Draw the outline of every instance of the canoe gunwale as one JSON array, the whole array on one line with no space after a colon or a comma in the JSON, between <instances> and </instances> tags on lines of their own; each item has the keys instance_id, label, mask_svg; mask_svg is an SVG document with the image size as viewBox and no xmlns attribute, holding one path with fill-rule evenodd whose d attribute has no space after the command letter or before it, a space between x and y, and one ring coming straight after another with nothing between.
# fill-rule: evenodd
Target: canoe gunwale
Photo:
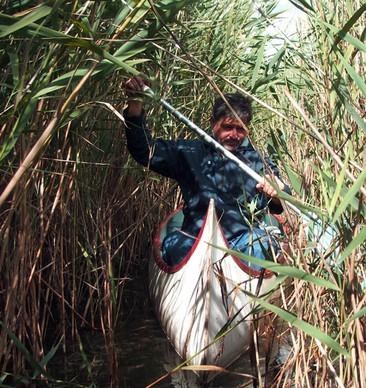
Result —
<instances>
[{"instance_id":1,"label":"canoe gunwale","mask_svg":"<svg viewBox=\"0 0 366 388\"><path fill-rule=\"evenodd\" d=\"M174 274L183 268L187 263L193 254L199 242L205 227L207 219L207 212L206 214L200 231L191 249L179 264L170 267L162 258L161 249L162 242L161 237L161 233L171 219L183 209L182 205L171 213L160 223L157 231L153 239L153 259L160 270L168 274ZM270 278L275 274L271 271L266 269L256 270L245 264L245 262L235 255L224 254L223 257L230 256L239 268L253 278ZM223 233L222 234L224 238L227 249L232 249ZM222 227L219 223L219 227L222 233ZM277 218L275 214L273 215Z\"/></svg>"},{"instance_id":2,"label":"canoe gunwale","mask_svg":"<svg viewBox=\"0 0 366 388\"><path fill-rule=\"evenodd\" d=\"M182 210L183 206L179 206L174 212L167 216L165 220L160 224L158 229L154 237L153 242L153 254L155 262L160 269L165 273L172 274L177 272L184 267L191 257L195 250L199 242L205 227L207 219L207 212L204 219L203 224L197 237L191 249L179 264L173 266L169 266L162 258L161 249L162 242L160 236L161 236L161 232L166 226L169 221L178 213Z\"/></svg>"}]
</instances>

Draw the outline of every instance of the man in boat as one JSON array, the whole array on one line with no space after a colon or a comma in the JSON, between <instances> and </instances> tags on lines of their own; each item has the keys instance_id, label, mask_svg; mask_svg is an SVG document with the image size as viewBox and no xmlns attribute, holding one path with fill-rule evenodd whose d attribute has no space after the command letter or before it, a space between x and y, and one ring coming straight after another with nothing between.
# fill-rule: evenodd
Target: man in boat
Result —
<instances>
[{"instance_id":1,"label":"man in boat","mask_svg":"<svg viewBox=\"0 0 366 388\"><path fill-rule=\"evenodd\" d=\"M210 199L214 199L219 220L225 236L231 247L249 255L264 259L273 258L279 252L278 229L270 233L261 220L264 213L281 213L284 209L278 197L276 187L290 193L289 187L280 180L278 167L269 159L264 159L248 140L249 126L252 116L251 104L249 99L237 93L224 95L225 99L219 97L215 101L210 122L213 134L219 143L234 154L256 172L270 179L274 185L264 178L262 182L258 184L234 163L226 158L210 144L200 140L173 140L154 139L146 123L142 96L144 81L139 77L133 77L126 82L126 92L129 98L127 107L124 113L128 149L135 160L155 172L178 181L184 200L184 220L181 230L174 230L165 237L162 246L163 258L168 265L176 265L186 256L192 247L203 223Z\"/></svg>"}]
</instances>

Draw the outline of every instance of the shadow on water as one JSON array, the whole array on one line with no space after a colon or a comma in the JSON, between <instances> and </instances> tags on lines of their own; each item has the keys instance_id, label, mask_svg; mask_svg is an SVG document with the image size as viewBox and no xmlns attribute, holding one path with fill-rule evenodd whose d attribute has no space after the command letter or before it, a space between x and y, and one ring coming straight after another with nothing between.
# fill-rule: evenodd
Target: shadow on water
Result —
<instances>
[{"instance_id":1,"label":"shadow on water","mask_svg":"<svg viewBox=\"0 0 366 388\"><path fill-rule=\"evenodd\" d=\"M182 362L166 338L153 312L148 296L146 279L135 279L127 288L125 294L129 310L128 316L118 324L115 333L115 339L120 387L138 388L147 386L166 374ZM110 377L108 363L108 356L103 335L99 332L84 330L80 334L83 349L81 353L78 343L68 344L69 351L65 356L60 356L61 351L52 361L50 368L51 375L61 380L92 387L110 387ZM181 371L173 374L157 384L156 387L202 387L196 375L190 371ZM252 387L251 379L231 374L220 374L207 387ZM231 372L237 373L252 374L252 370L249 355L244 355L229 368Z\"/></svg>"}]
</instances>

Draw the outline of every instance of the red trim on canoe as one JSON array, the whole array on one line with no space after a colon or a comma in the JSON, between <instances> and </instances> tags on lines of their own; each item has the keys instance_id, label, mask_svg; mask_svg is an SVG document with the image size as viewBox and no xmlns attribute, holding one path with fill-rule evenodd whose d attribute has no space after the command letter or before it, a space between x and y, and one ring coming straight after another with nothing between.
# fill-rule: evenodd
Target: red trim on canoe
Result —
<instances>
[{"instance_id":1,"label":"red trim on canoe","mask_svg":"<svg viewBox=\"0 0 366 388\"><path fill-rule=\"evenodd\" d=\"M180 263L174 266L169 266L163 259L161 253L161 233L171 219L182 210L183 206L180 206L165 219L159 226L153 240L153 253L154 259L158 267L163 271L170 274L177 272L186 264L192 255L202 235L207 219L207 213L206 213L203 224L194 244L190 250ZM266 278L273 276L273 272L266 269L263 271L254 269L249 266L242 260L239 257L232 255L234 262L245 272L252 277L258 277L262 276ZM284 227L286 227L286 222L283 216L276 214L270 214L275 217L280 224ZM230 245L225 237L220 224L219 225L220 229L225 241L226 248L231 249Z\"/></svg>"},{"instance_id":2,"label":"red trim on canoe","mask_svg":"<svg viewBox=\"0 0 366 388\"><path fill-rule=\"evenodd\" d=\"M263 276L264 278L268 278L272 276L273 276L273 272L269 270L265 269L264 271L254 269L247 265L243 260L238 257L234 255L230 255L230 256L239 267L250 276L256 278ZM221 225L219 223L219 227L225 242L227 250L228 249L233 249L228 242L223 232Z\"/></svg>"},{"instance_id":3,"label":"red trim on canoe","mask_svg":"<svg viewBox=\"0 0 366 388\"><path fill-rule=\"evenodd\" d=\"M178 212L182 210L182 207L179 207L171 214L160 224L157 232L155 235L153 242L153 252L155 261L159 268L163 271L170 274L174 273L180 270L188 261L192 255L200 239L204 229L206 223L207 217L207 212L204 219L203 224L193 246L187 254L179 264L173 266L169 266L163 259L161 253L161 246L162 242L160 236L161 238L161 231L167 224Z\"/></svg>"}]
</instances>

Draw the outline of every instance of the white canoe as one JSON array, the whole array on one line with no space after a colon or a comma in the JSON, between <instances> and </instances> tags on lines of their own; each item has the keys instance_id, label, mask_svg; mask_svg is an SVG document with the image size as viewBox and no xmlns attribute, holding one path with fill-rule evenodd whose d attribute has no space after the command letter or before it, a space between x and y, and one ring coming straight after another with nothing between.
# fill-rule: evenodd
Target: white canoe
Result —
<instances>
[{"instance_id":1,"label":"white canoe","mask_svg":"<svg viewBox=\"0 0 366 388\"><path fill-rule=\"evenodd\" d=\"M252 338L251 325L250 321L253 304L241 289L260 295L269 290L275 279L275 274L265 271L263 278L258 271L252 270L236 257L225 255L225 252L214 247L229 247L224 237L217 219L213 201L211 200L202 228L193 248L179 265L172 267L167 266L163 261L159 253L160 249L160 233L155 238L155 254L149 265L149 286L151 298L162 327L173 346L182 359L193 365L216 365L226 368L249 348ZM226 326L229 321L233 328L229 333L217 340L218 336ZM259 293L257 289L259 280L261 282Z\"/></svg>"}]
</instances>

